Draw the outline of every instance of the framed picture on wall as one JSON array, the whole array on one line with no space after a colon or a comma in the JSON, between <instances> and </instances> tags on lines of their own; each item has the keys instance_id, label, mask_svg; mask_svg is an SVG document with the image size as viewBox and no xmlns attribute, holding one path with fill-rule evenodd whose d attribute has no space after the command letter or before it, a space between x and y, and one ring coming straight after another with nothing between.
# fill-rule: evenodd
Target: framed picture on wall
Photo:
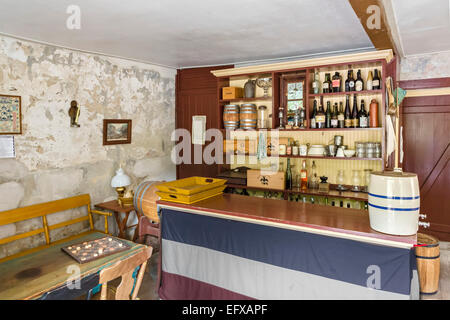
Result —
<instances>
[{"instance_id":1,"label":"framed picture on wall","mask_svg":"<svg viewBox=\"0 0 450 320\"><path fill-rule=\"evenodd\" d=\"M0 95L0 134L5 134L9 135L16 134L21 134L22 130L21 103L21 96Z\"/></svg>"},{"instance_id":2,"label":"framed picture on wall","mask_svg":"<svg viewBox=\"0 0 450 320\"><path fill-rule=\"evenodd\" d=\"M103 119L103 145L127 144L131 144L132 130L132 120L128 119Z\"/></svg>"}]
</instances>

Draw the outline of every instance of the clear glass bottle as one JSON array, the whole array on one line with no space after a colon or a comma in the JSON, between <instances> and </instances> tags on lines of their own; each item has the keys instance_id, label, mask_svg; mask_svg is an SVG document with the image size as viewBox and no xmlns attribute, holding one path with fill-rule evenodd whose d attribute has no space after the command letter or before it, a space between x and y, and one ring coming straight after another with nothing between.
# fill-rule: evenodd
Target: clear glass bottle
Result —
<instances>
[{"instance_id":1,"label":"clear glass bottle","mask_svg":"<svg viewBox=\"0 0 450 320\"><path fill-rule=\"evenodd\" d=\"M259 106L258 111L258 128L263 129L267 128L268 113L267 108L266 106Z\"/></svg>"},{"instance_id":2,"label":"clear glass bottle","mask_svg":"<svg viewBox=\"0 0 450 320\"><path fill-rule=\"evenodd\" d=\"M313 93L315 94L319 94L320 88L319 74L317 70L314 75L314 80L312 84Z\"/></svg>"}]
</instances>

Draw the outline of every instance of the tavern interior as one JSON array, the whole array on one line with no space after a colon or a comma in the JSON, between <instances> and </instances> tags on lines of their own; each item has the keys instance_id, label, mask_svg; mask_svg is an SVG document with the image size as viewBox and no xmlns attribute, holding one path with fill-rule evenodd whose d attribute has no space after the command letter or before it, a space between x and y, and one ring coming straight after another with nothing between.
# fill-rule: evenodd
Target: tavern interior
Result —
<instances>
[{"instance_id":1,"label":"tavern interior","mask_svg":"<svg viewBox=\"0 0 450 320\"><path fill-rule=\"evenodd\" d=\"M450 299L450 36L450 2L446 0L275 0L217 2L193 0L183 7L178 0L90 1L49 1L3 0L0 15L0 234L0 299L316 299ZM252 227L247 233L263 237L261 224L281 240L295 232L299 238L343 241L355 249L355 264L370 258L371 250L358 254L361 245L385 248L389 254L416 252L418 269L413 263L409 268L420 287L414 288L414 277L406 280L405 289L382 281L378 293L355 289L358 280L309 270L284 265L284 275L276 274L269 256L250 258L227 250L245 251L245 246L221 249L221 231L239 224ZM242 284L223 268L211 273L210 283L199 275L207 267L187 258L190 254L207 259L224 259L231 254L224 267L253 262L247 268L262 268L277 279L261 288L252 282ZM411 220L406 203L387 226L375 228L375 208L389 208L388 202L400 196L420 204L420 216ZM418 181L417 194L402 194L382 183L401 169L396 182ZM197 199L182 187L193 176L201 183L223 181ZM82 270L82 290L67 290L63 271L71 264ZM217 241L193 247L194 235L210 229L213 220L223 227L216 232ZM288 292L287 276L292 274L293 287L313 281L322 289L310 296L298 289ZM275 175L261 177L263 159L277 158ZM338 107L346 107L348 97L350 107L357 103L355 116L342 113L342 125ZM226 240L247 239L250 245L259 245L230 229ZM419 233L439 244L419 247ZM185 269L183 264L192 264L193 276L172 271ZM130 286L127 293L116 288L120 278ZM356 90L347 82L352 69ZM208 152L216 162L212 163L200 155ZM184 194L171 194L170 187L188 192ZM375 189L383 200L370 200ZM211 142L207 129L217 129ZM393 264L380 256L389 271ZM369 151L369 142L375 142L375 151ZM173 158L189 160L177 165ZM44 256L55 263L41 263ZM188 146L180 153L181 140ZM207 146L220 146L212 153ZM125 260L134 268L125 270ZM412 222L413 232L404 231ZM385 171L391 175L370 174ZM180 260L169 260L178 253ZM360 103L365 102L365 116Z\"/></svg>"}]
</instances>

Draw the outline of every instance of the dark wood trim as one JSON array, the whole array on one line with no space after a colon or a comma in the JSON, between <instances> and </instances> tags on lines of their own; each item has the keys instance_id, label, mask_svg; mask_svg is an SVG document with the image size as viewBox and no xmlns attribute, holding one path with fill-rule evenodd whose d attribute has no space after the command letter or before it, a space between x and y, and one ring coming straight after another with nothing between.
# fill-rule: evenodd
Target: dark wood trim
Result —
<instances>
[{"instance_id":1,"label":"dark wood trim","mask_svg":"<svg viewBox=\"0 0 450 320\"><path fill-rule=\"evenodd\" d=\"M413 80L408 80L400 81L399 84L400 87L406 90L417 89L426 89L435 88L450 87L450 77L444 77L442 78L423 79Z\"/></svg>"},{"instance_id":2,"label":"dark wood trim","mask_svg":"<svg viewBox=\"0 0 450 320\"><path fill-rule=\"evenodd\" d=\"M392 49L397 56L398 51L393 40L391 35L391 31L387 20L384 7L381 1L377 0L348 0L359 20L361 24L371 41L374 46L377 50ZM379 7L381 16L380 19L380 29L369 29L367 22L372 13L367 13L367 8L372 5L375 5Z\"/></svg>"}]
</instances>

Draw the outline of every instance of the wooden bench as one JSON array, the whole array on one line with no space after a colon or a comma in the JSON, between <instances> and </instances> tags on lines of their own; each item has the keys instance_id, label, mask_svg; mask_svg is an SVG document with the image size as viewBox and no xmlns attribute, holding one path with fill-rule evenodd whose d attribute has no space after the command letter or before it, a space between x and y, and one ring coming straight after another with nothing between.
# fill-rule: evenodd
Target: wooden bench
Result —
<instances>
[{"instance_id":1,"label":"wooden bench","mask_svg":"<svg viewBox=\"0 0 450 320\"><path fill-rule=\"evenodd\" d=\"M89 193L81 195L54 201L19 208L6 211L0 212L0 226L6 225L35 218L42 217L42 227L34 230L0 239L0 245L39 234L44 233L46 244L33 248L25 250L13 255L0 259L0 263L9 260L31 253L41 250L55 244L78 238L91 233L95 232L92 213L101 215L105 217L105 228L104 233L108 234L108 223L107 218L113 214L95 210L91 210ZM52 241L50 235L50 231L87 220L89 221L90 230L85 232L56 241ZM49 225L47 221L47 215L84 206L87 206L87 215L81 217L55 224Z\"/></svg>"}]
</instances>

